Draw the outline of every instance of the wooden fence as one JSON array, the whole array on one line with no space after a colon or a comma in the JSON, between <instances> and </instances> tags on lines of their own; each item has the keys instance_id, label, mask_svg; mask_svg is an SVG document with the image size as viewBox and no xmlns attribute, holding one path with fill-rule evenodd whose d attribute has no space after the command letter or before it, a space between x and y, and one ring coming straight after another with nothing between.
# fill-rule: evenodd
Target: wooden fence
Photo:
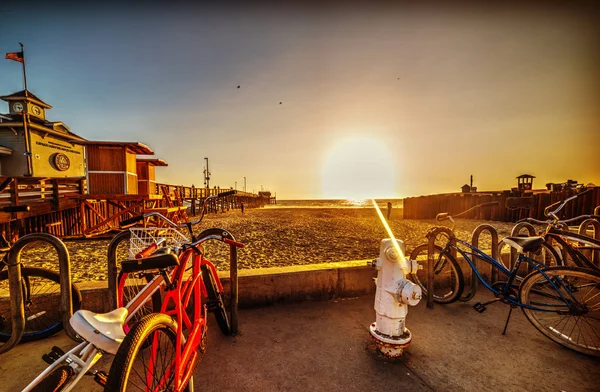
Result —
<instances>
[{"instance_id":1,"label":"wooden fence","mask_svg":"<svg viewBox=\"0 0 600 392\"><path fill-rule=\"evenodd\" d=\"M541 220L547 219L544 215L544 207L572 196L580 191L573 189L558 191L537 191L522 193L517 193L509 191L461 193L444 194L414 197L404 199L403 210L405 219L434 219L439 212L446 212L455 215L472 207L486 202L499 201L499 206L479 208L464 216L464 218L510 222L529 217ZM560 217L565 219L585 214L592 214L595 207L600 206L600 187L594 187L592 191L568 203L560 213ZM512 209L506 208L506 199L510 197L519 197L522 208Z\"/></svg>"},{"instance_id":2,"label":"wooden fence","mask_svg":"<svg viewBox=\"0 0 600 392\"><path fill-rule=\"evenodd\" d=\"M150 211L157 211L175 218L181 217L180 211L185 212L189 206L193 215L199 212L198 207L206 197L215 195L228 190L217 188L208 189L162 184L157 184L161 191L154 195L115 195L111 194L93 195L86 194L85 179L79 178L49 179L39 178L12 178L0 177L0 207L26 205L30 207L30 211L14 213L0 212L0 230L9 240L21 235L38 232L50 233L59 237L92 237L118 229L120 221ZM249 208L264 206L268 201L258 195L239 191L234 195L212 199L207 206L207 212L216 212L239 208L243 204Z\"/></svg>"}]
</instances>

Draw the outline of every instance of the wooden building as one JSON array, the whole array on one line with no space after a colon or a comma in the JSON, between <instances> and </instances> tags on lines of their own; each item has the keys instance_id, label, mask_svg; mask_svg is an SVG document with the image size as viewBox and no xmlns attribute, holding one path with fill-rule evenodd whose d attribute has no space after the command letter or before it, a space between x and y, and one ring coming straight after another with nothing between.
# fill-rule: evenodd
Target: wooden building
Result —
<instances>
[{"instance_id":1,"label":"wooden building","mask_svg":"<svg viewBox=\"0 0 600 392\"><path fill-rule=\"evenodd\" d=\"M112 195L117 194L138 194L138 186L137 163L136 154L143 155L154 155L154 152L147 146L141 143L137 142L97 141L72 141L75 143L85 146L87 162L87 179L88 193L95 195L108 194Z\"/></svg>"},{"instance_id":2,"label":"wooden building","mask_svg":"<svg viewBox=\"0 0 600 392\"><path fill-rule=\"evenodd\" d=\"M46 110L53 108L26 89L13 94L0 97L9 104L9 113L0 115L0 175L10 177L69 178L85 178L85 163L84 148L77 143L85 139L71 132L65 124L59 121L54 122L46 120Z\"/></svg>"},{"instance_id":3,"label":"wooden building","mask_svg":"<svg viewBox=\"0 0 600 392\"><path fill-rule=\"evenodd\" d=\"M517 177L518 183L517 190L522 192L527 191L529 191L533 189L533 180L535 176L527 174L524 174Z\"/></svg>"},{"instance_id":4,"label":"wooden building","mask_svg":"<svg viewBox=\"0 0 600 392\"><path fill-rule=\"evenodd\" d=\"M155 168L157 166L165 167L169 165L163 160L159 159L155 159L137 158L137 164L138 194L158 194L156 185Z\"/></svg>"}]
</instances>

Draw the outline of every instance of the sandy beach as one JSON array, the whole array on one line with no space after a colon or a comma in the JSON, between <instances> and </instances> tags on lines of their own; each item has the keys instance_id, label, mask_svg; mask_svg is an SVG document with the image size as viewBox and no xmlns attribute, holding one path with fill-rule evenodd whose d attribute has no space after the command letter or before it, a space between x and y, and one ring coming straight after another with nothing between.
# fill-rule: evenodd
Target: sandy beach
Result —
<instances>
[{"instance_id":1,"label":"sandy beach","mask_svg":"<svg viewBox=\"0 0 600 392\"><path fill-rule=\"evenodd\" d=\"M245 215L238 211L207 215L198 230L214 227L219 227L229 231L247 246L239 252L239 269L246 269L295 265L377 258L380 240L388 236L374 208L263 208L246 210ZM65 242L70 254L74 282L106 280L106 251L109 240L82 240ZM424 236L428 229L436 225L435 220L405 220L399 217L400 211L395 209L389 223L396 237L404 241L408 252L425 241ZM57 259L54 251L44 244L25 249L22 258L25 265L34 265L57 269ZM498 229L500 238L508 235L513 225L509 223L466 220L457 220L456 232L460 239L470 239L473 229L483 223L489 223ZM217 242L206 246L207 255L221 271L229 268L227 246ZM489 248L489 237L485 234L482 238L483 249Z\"/></svg>"}]
</instances>

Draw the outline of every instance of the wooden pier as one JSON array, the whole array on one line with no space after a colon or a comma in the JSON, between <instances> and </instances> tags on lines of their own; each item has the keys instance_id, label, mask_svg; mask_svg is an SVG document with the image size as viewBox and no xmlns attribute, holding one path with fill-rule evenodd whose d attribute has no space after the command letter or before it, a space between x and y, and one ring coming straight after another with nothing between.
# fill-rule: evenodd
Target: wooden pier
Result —
<instances>
[{"instance_id":1,"label":"wooden pier","mask_svg":"<svg viewBox=\"0 0 600 392\"><path fill-rule=\"evenodd\" d=\"M434 219L438 213L445 212L452 214L457 214L479 204L495 201L499 202L498 206L479 208L463 217L471 219L512 222L529 217L545 221L544 208L558 201L563 200L580 192L582 190L570 189L558 191L536 190L523 192L519 191L499 191L485 192L453 193L404 198L403 210L405 219ZM595 208L600 205L600 187L593 187L592 191L568 203L559 215L565 219L585 214L592 214ZM515 209L506 208L506 200L510 197L520 197L520 207Z\"/></svg>"},{"instance_id":2,"label":"wooden pier","mask_svg":"<svg viewBox=\"0 0 600 392\"><path fill-rule=\"evenodd\" d=\"M118 229L121 221L146 212L158 211L177 221L185 220L187 211L194 215L200 212L199 207L206 197L218 194L230 190L218 188L207 189L156 183L156 194L87 194L86 181L82 178L47 179L43 178L14 178L0 177L0 206L13 206L26 205L30 207L29 212L9 213L0 213L0 229L8 239L30 233L49 233L62 238L84 238L98 236ZM242 202L246 208L262 207L270 201L258 195L239 191L234 195L212 199L207 205L207 212L222 212L241 208Z\"/></svg>"}]
</instances>

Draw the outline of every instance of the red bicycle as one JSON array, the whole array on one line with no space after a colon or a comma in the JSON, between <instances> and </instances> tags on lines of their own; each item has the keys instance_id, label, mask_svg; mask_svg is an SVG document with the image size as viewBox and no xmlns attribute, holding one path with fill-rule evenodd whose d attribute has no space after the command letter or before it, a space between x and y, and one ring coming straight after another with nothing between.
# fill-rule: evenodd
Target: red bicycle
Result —
<instances>
[{"instance_id":1,"label":"red bicycle","mask_svg":"<svg viewBox=\"0 0 600 392\"><path fill-rule=\"evenodd\" d=\"M221 229L207 229L187 244L175 239L176 246L169 246L173 236L172 229L155 229L145 229L154 238L149 246L137 255L153 254L151 256L122 262L117 299L120 307L128 303L128 307L144 306L149 313L142 317L137 311L137 320L125 320L124 328L127 333L116 354L107 378L105 390L114 391L140 390L145 391L193 391L192 375L194 368L206 350L207 312L214 312L221 331L226 335L230 334L230 327L222 296L223 288L214 264L204 257L203 244L209 240L217 240L241 249L244 245L236 241L230 233ZM177 225L158 213L150 213L134 219L139 220L153 216L159 218L175 230L187 226L192 234L191 224ZM155 288L164 287L164 299ZM138 236L132 230L132 241ZM206 303L202 303L203 296L208 299Z\"/></svg>"}]
</instances>

